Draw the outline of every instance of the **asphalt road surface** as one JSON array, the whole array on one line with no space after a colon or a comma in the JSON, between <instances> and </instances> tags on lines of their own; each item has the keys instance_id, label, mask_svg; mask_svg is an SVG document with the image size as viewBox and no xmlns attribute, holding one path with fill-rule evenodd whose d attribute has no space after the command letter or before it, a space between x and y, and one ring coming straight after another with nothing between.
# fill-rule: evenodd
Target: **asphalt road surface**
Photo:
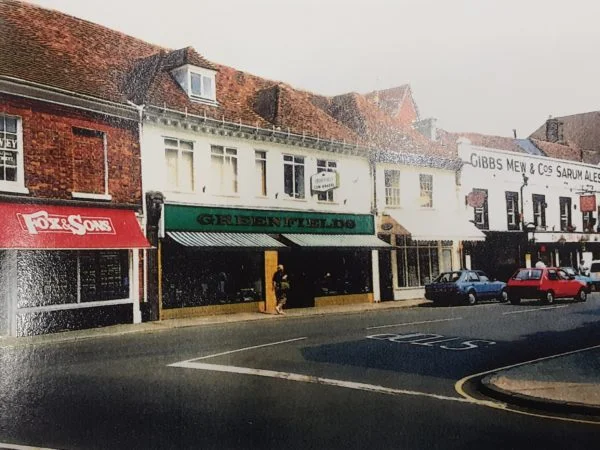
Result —
<instances>
[{"instance_id":1,"label":"asphalt road surface","mask_svg":"<svg viewBox=\"0 0 600 450\"><path fill-rule=\"evenodd\" d=\"M600 344L600 294L593 294L585 304L558 300L552 307L529 302L517 305L490 303L469 307L420 307L355 314L341 314L298 318L276 317L271 320L205 326L107 337L57 344L43 344L0 349L0 448L103 449L254 449L532 449L590 449L599 447L600 425L579 417L547 417L498 407L498 402L476 395L461 395L472 388L459 382L466 377L524 361Z\"/></svg>"}]
</instances>

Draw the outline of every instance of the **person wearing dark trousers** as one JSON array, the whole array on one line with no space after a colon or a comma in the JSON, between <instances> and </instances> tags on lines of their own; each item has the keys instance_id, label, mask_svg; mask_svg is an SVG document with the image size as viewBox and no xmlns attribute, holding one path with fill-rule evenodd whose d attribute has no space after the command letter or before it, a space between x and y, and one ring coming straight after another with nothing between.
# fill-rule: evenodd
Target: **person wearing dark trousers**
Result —
<instances>
[{"instance_id":1,"label":"person wearing dark trousers","mask_svg":"<svg viewBox=\"0 0 600 450\"><path fill-rule=\"evenodd\" d=\"M276 305L275 309L278 314L285 314L283 311L283 307L287 300L287 291L289 290L290 286L287 273L286 275L283 265L278 265L276 271L273 276L273 286L275 291L276 297Z\"/></svg>"}]
</instances>

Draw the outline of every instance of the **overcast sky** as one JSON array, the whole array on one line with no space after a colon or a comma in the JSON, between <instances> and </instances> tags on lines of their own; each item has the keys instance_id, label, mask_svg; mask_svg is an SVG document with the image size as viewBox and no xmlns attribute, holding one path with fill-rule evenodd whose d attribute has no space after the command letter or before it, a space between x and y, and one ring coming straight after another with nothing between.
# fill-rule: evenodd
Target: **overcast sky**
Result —
<instances>
[{"instance_id":1,"label":"overcast sky","mask_svg":"<svg viewBox=\"0 0 600 450\"><path fill-rule=\"evenodd\" d=\"M334 95L352 91L363 93L410 83L422 118L437 117L439 126L451 131L468 131L509 136L515 128L519 137L526 137L550 116L557 116L600 110L600 1L594 0L329 0L108 0L96 1L74 0L32 0L37 4L59 10L169 48L191 46L211 61L324 95Z\"/></svg>"}]
</instances>

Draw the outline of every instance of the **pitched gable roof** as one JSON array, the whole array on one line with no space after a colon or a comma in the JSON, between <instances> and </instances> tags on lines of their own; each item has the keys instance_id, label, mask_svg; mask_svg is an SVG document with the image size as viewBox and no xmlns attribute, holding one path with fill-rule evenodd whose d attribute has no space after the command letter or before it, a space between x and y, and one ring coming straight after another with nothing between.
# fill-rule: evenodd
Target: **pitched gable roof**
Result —
<instances>
[{"instance_id":1,"label":"pitched gable roof","mask_svg":"<svg viewBox=\"0 0 600 450\"><path fill-rule=\"evenodd\" d=\"M364 95L367 100L375 105L388 116L398 120L405 125L409 125L414 121L419 119L419 114L417 105L412 96L412 90L409 84L406 84L395 87L371 92Z\"/></svg>"},{"instance_id":2,"label":"pitched gable roof","mask_svg":"<svg viewBox=\"0 0 600 450\"><path fill-rule=\"evenodd\" d=\"M600 111L590 112L559 117L552 119L562 124L562 136L563 142L567 145L576 147L585 151L600 153ZM535 131L529 137L544 141L552 141L546 133L548 120Z\"/></svg>"},{"instance_id":3,"label":"pitched gable roof","mask_svg":"<svg viewBox=\"0 0 600 450\"><path fill-rule=\"evenodd\" d=\"M462 133L450 132L443 130L438 130L438 136L443 146L450 148L457 148L457 140L461 137L468 138L471 144L476 146L533 155L540 155L558 159L562 159L581 162L582 160L582 155L579 149L560 144L547 142L536 139L518 139L507 137L480 134L478 133Z\"/></svg>"}]
</instances>

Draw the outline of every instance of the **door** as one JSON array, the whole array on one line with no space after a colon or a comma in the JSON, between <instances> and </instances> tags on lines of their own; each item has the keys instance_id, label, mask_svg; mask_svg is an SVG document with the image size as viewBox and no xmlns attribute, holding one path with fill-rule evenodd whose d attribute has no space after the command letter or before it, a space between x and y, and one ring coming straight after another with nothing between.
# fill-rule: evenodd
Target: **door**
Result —
<instances>
[{"instance_id":1,"label":"door","mask_svg":"<svg viewBox=\"0 0 600 450\"><path fill-rule=\"evenodd\" d=\"M394 300L393 285L393 276L391 260L391 251L387 250L378 250L379 264L379 270L380 290L381 300L384 301Z\"/></svg>"}]
</instances>

